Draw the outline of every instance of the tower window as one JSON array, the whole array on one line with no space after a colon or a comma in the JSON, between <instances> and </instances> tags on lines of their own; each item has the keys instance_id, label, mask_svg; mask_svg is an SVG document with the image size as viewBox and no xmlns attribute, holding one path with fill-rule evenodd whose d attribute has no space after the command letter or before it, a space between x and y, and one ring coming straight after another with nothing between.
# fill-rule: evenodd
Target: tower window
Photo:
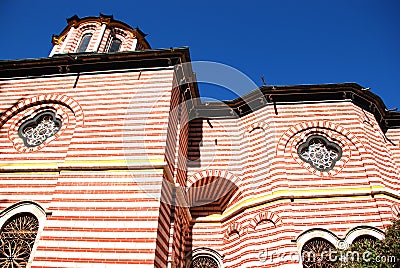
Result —
<instances>
[{"instance_id":1,"label":"tower window","mask_svg":"<svg viewBox=\"0 0 400 268\"><path fill-rule=\"evenodd\" d=\"M20 213L9 219L3 226L1 230L0 249L0 261L1 267L26 267L29 260L32 249L39 228L38 220L35 216L29 213Z\"/></svg>"},{"instance_id":2,"label":"tower window","mask_svg":"<svg viewBox=\"0 0 400 268\"><path fill-rule=\"evenodd\" d=\"M80 52L85 52L87 48L92 37L92 33L88 33L84 34L81 40L77 50L78 54Z\"/></svg>"},{"instance_id":3,"label":"tower window","mask_svg":"<svg viewBox=\"0 0 400 268\"><path fill-rule=\"evenodd\" d=\"M108 51L109 52L118 52L120 48L122 41L120 39L116 38L112 38Z\"/></svg>"}]
</instances>

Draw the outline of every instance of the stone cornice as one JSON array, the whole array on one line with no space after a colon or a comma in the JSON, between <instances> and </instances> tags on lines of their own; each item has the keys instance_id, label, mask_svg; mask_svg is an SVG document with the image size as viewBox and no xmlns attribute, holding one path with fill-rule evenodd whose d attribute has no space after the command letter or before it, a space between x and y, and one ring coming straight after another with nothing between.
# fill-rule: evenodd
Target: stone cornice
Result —
<instances>
[{"instance_id":1,"label":"stone cornice","mask_svg":"<svg viewBox=\"0 0 400 268\"><path fill-rule=\"evenodd\" d=\"M384 132L389 128L393 128L400 127L400 113L388 110L380 97L356 83L344 83L340 84L299 85L287 86L264 86L234 100L217 103L217 102L204 103L197 107L198 117L209 118L237 118L245 116L268 105L274 105L275 114L279 114L279 109L277 109L277 105L293 104L298 103L313 102L350 101L361 108L370 112L374 115L377 121Z\"/></svg>"}]
</instances>

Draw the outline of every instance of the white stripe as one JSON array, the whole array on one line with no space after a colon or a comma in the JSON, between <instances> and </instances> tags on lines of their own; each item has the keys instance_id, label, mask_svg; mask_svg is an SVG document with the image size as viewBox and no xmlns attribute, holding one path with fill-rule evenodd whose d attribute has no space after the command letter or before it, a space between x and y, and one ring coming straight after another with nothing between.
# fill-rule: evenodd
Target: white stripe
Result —
<instances>
[{"instance_id":1,"label":"white stripe","mask_svg":"<svg viewBox=\"0 0 400 268\"><path fill-rule=\"evenodd\" d=\"M71 221L67 219L65 220L46 220L46 227L67 228L90 228L95 229L99 228L112 230L114 228L130 228L145 229L158 228L158 220L146 221L147 220L141 221L94 221L96 220L90 221L81 221L77 220Z\"/></svg>"},{"instance_id":2,"label":"white stripe","mask_svg":"<svg viewBox=\"0 0 400 268\"><path fill-rule=\"evenodd\" d=\"M106 263L100 263L92 262L88 263L74 262L67 262L45 261L33 261L33 262L32 266L39 267L50 267L71 268L154 268L154 264L126 264ZM152 256L151 259L155 259ZM59 257L62 258L62 256Z\"/></svg>"},{"instance_id":3,"label":"white stripe","mask_svg":"<svg viewBox=\"0 0 400 268\"><path fill-rule=\"evenodd\" d=\"M35 257L61 258L64 259L104 259L127 260L135 260L154 259L154 254L148 253L134 253L136 254L128 253L112 253L90 252L78 252L56 251L38 251L35 253ZM90 263L89 267L93 267ZM87 267L89 266L84 266Z\"/></svg>"},{"instance_id":4,"label":"white stripe","mask_svg":"<svg viewBox=\"0 0 400 268\"><path fill-rule=\"evenodd\" d=\"M156 238L158 233L154 232L115 232L114 233L112 229L108 232L104 231L100 232L84 231L86 232L72 231L44 231L42 232L42 236L58 237L69 237L74 238L72 237L81 238L110 238L117 239L121 238L126 239L137 238L135 239L146 238L150 239L152 238Z\"/></svg>"},{"instance_id":5,"label":"white stripe","mask_svg":"<svg viewBox=\"0 0 400 268\"><path fill-rule=\"evenodd\" d=\"M54 194L53 197L63 199L63 198L72 199L89 199L87 200L94 199L139 199L144 198L142 199L153 198L159 198L160 194L159 192L155 192L161 188L161 185L145 185L147 186L143 186L143 188L149 191L154 191L154 194L153 192L149 193L139 193L121 194L123 193L116 194L110 193L112 194L91 194L87 193L83 194Z\"/></svg>"},{"instance_id":6,"label":"white stripe","mask_svg":"<svg viewBox=\"0 0 400 268\"><path fill-rule=\"evenodd\" d=\"M42 247L55 247L60 248L58 247L67 248L91 248L93 249L98 248L121 249L155 249L156 245L157 244L151 241L147 243L134 242L136 243L130 242L103 242L105 241L100 242L78 241L65 241L41 240L39 244Z\"/></svg>"},{"instance_id":7,"label":"white stripe","mask_svg":"<svg viewBox=\"0 0 400 268\"><path fill-rule=\"evenodd\" d=\"M58 208L83 208L81 207L88 208L119 208L117 207L126 208L137 208L139 207L144 209L146 208L150 208L159 207L160 205L160 201L156 201L134 202L118 202L106 201L108 202L102 201L104 202L100 201L93 202L89 201L85 201L84 204L81 202L54 202L53 201L52 206ZM62 213L63 211L59 212Z\"/></svg>"}]
</instances>

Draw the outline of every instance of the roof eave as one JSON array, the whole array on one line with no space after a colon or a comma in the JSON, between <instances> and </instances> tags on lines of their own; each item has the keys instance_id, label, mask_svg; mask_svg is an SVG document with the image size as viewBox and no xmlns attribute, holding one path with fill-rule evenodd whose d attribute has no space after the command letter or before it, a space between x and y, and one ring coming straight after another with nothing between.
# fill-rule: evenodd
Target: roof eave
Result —
<instances>
[{"instance_id":1,"label":"roof eave","mask_svg":"<svg viewBox=\"0 0 400 268\"><path fill-rule=\"evenodd\" d=\"M327 84L305 85L275 86L263 86L234 100L217 103L204 103L198 107L198 113L201 117L210 118L236 118L245 116L261 108L271 104L274 106L275 113L279 114L276 104L287 104L322 101L350 101L363 109L372 113L375 117L381 128L385 132L389 128L393 128L400 127L400 113L392 111L388 111L380 97L356 83L343 83L339 84Z\"/></svg>"}]
</instances>

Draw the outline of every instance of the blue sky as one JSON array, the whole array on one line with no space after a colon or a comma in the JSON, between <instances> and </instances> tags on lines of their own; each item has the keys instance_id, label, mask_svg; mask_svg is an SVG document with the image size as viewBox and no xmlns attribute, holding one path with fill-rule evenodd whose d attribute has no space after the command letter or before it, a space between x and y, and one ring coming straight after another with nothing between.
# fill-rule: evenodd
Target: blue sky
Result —
<instances>
[{"instance_id":1,"label":"blue sky","mask_svg":"<svg viewBox=\"0 0 400 268\"><path fill-rule=\"evenodd\" d=\"M341 0L329 1L325 0L235 1L176 1L86 0L50 1L46 0L34 1L0 1L1 28L0 59L14 59L47 57L51 48L51 35L60 33L66 25L65 19L75 14L81 17L88 16L97 16L100 12L104 14L113 14L115 18L134 27L138 26L149 35L147 39L153 48L163 48L189 46L193 61L215 61L234 67L249 76L258 86L262 85L261 77L263 74L268 85L310 84L355 82L365 87L371 87L372 91L382 97L388 108L400 107L399 81L400 59L400 2L395 0ZM223 99L231 99L234 95L227 90L200 85L201 95Z\"/></svg>"}]
</instances>

